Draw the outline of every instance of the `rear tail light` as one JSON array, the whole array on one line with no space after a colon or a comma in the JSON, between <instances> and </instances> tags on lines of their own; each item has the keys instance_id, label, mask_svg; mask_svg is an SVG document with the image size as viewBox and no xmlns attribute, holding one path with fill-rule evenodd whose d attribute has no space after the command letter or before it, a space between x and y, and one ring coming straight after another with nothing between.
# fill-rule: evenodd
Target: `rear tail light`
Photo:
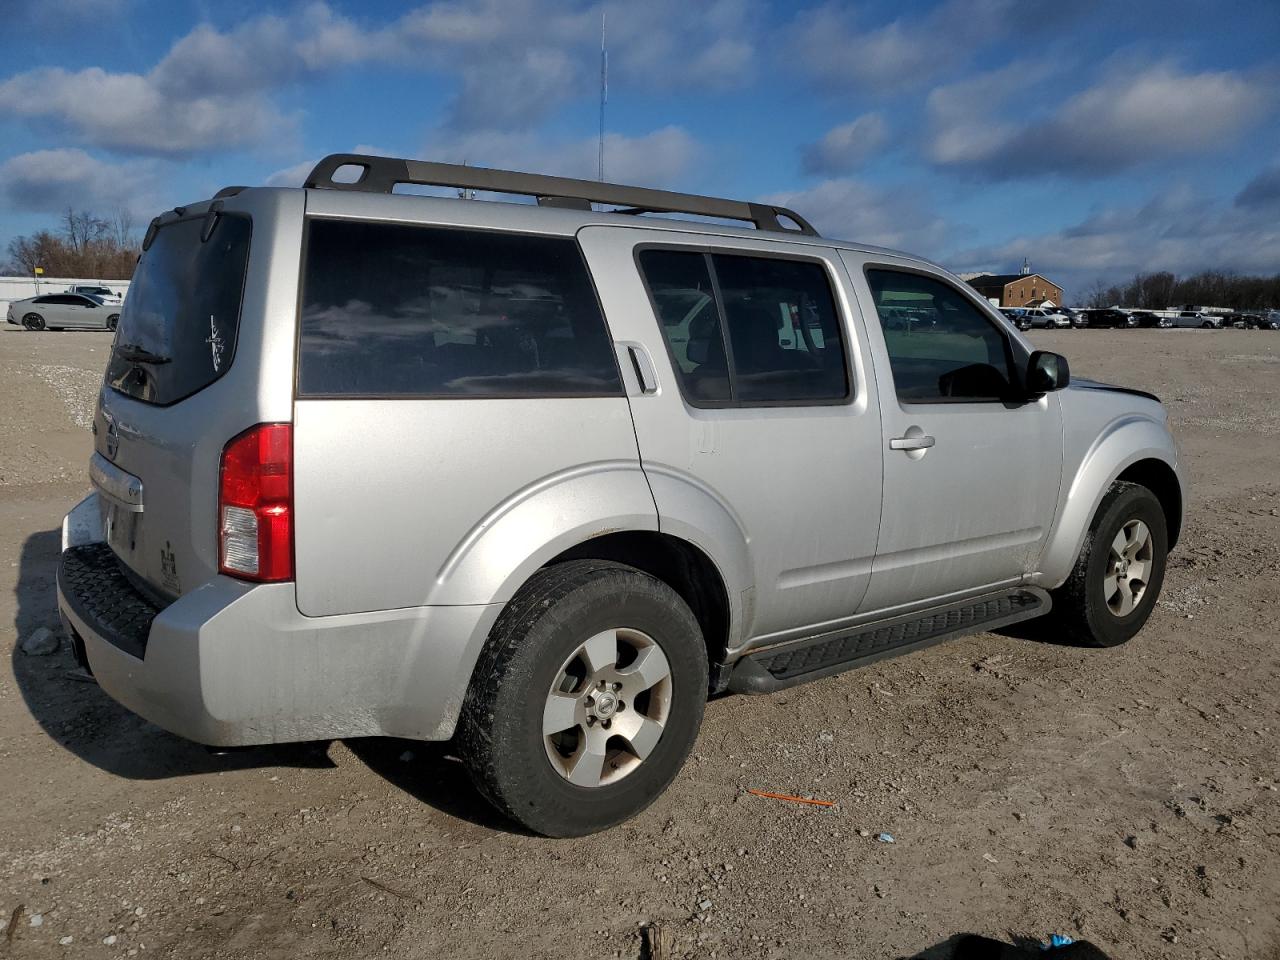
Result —
<instances>
[{"instance_id":1,"label":"rear tail light","mask_svg":"<svg viewBox=\"0 0 1280 960\"><path fill-rule=\"evenodd\" d=\"M223 449L220 471L219 498L219 572L260 583L293 580L292 477L292 429L289 423L259 424L234 438Z\"/></svg>"}]
</instances>

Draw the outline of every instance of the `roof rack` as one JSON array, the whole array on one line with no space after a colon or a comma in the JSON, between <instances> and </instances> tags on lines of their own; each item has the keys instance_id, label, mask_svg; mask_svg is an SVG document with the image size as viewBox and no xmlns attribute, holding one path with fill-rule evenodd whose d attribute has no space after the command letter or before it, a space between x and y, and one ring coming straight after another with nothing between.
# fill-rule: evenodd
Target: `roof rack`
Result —
<instances>
[{"instance_id":1,"label":"roof rack","mask_svg":"<svg viewBox=\"0 0 1280 960\"><path fill-rule=\"evenodd\" d=\"M535 197L539 205L590 211L592 202L625 207L624 213L680 213L750 222L759 230L819 236L814 227L796 212L780 206L600 182L461 165L353 154L332 154L319 161L303 183L306 188L345 190L391 194L400 183L478 190ZM360 167L360 177L350 182L334 180L335 173L345 167ZM779 217L793 221L795 228L784 226Z\"/></svg>"}]
</instances>

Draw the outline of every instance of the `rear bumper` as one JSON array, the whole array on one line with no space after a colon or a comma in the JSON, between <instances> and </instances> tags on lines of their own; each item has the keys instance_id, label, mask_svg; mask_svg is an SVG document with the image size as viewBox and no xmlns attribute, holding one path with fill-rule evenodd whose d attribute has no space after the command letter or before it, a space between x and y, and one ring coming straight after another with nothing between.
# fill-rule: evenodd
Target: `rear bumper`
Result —
<instances>
[{"instance_id":1,"label":"rear bumper","mask_svg":"<svg viewBox=\"0 0 1280 960\"><path fill-rule=\"evenodd\" d=\"M225 746L378 735L434 740L451 737L475 660L501 605L422 607L365 614L310 618L298 613L294 583L253 585L218 576L162 609L143 609L138 597L119 596L133 587L104 568L98 578L86 572L85 563L103 562L100 531L96 530L96 493L77 506L63 523L63 558L58 577L58 602L63 623L79 643L102 689L132 711L166 729L197 742Z\"/></svg>"}]
</instances>

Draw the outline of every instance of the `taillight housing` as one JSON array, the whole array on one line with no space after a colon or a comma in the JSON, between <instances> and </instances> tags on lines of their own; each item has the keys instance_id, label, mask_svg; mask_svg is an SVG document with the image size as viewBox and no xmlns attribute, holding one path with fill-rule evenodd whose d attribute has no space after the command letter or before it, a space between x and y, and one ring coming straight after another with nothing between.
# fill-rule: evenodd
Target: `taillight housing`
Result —
<instances>
[{"instance_id":1,"label":"taillight housing","mask_svg":"<svg viewBox=\"0 0 1280 960\"><path fill-rule=\"evenodd\" d=\"M219 522L219 572L258 583L288 581L294 578L292 479L293 468L292 425L287 423L258 424L233 438L223 450L220 467L218 518Z\"/></svg>"}]
</instances>

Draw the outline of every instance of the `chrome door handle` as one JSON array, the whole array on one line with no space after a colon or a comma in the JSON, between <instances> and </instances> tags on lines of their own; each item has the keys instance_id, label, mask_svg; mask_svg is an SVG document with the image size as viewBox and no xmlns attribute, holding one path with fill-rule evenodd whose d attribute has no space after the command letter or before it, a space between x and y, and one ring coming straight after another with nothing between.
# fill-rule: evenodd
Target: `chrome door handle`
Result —
<instances>
[{"instance_id":1,"label":"chrome door handle","mask_svg":"<svg viewBox=\"0 0 1280 960\"><path fill-rule=\"evenodd\" d=\"M907 436L890 439L889 443L890 449L907 451L922 450L928 449L935 445L935 437L921 435L919 436Z\"/></svg>"}]
</instances>

